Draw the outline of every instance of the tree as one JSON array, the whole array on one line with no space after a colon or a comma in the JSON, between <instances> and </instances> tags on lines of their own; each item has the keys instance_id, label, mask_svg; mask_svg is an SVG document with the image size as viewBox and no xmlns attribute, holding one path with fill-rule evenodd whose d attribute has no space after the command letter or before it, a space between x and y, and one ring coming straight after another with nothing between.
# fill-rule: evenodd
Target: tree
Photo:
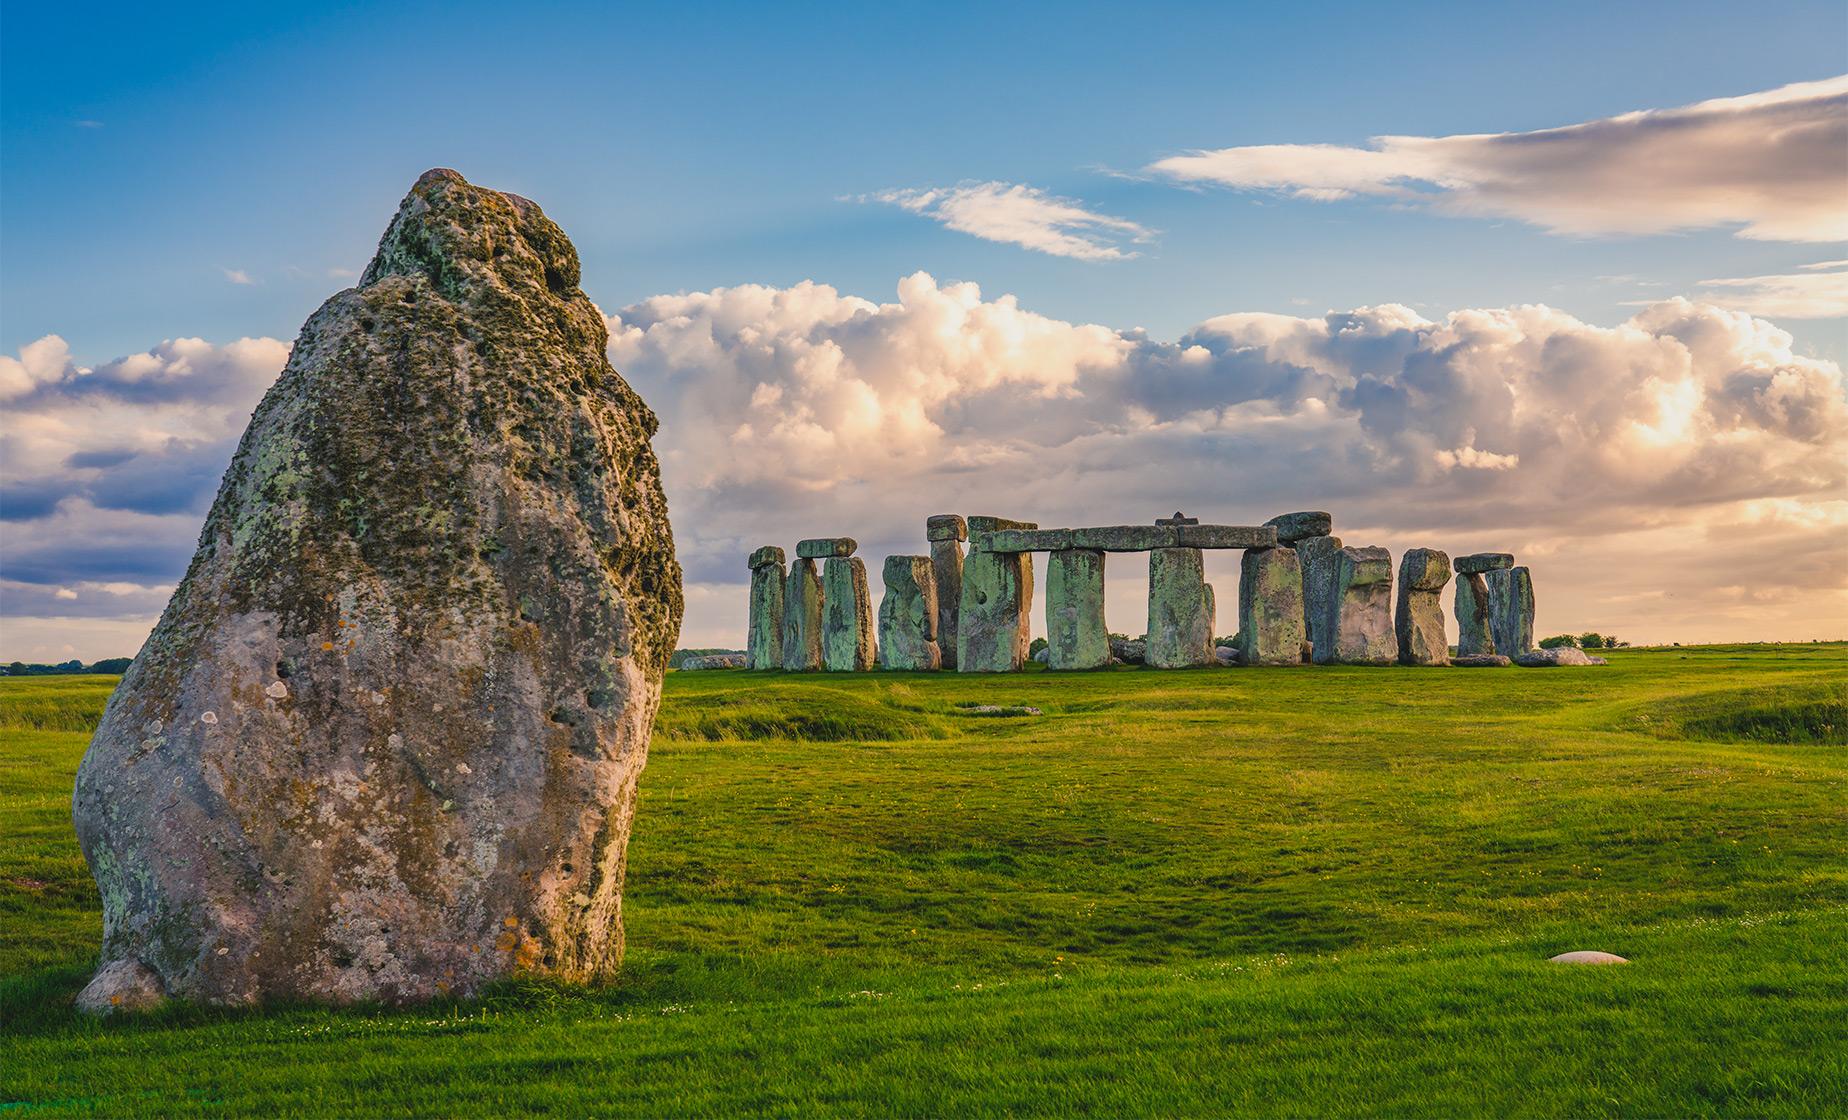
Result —
<instances>
[{"instance_id":1,"label":"tree","mask_svg":"<svg viewBox=\"0 0 1848 1120\"><path fill-rule=\"evenodd\" d=\"M1563 647L1579 648L1579 636L1567 634L1568 635L1557 635L1541 639L1538 644L1541 649L1551 649Z\"/></svg>"},{"instance_id":2,"label":"tree","mask_svg":"<svg viewBox=\"0 0 1848 1120\"><path fill-rule=\"evenodd\" d=\"M1607 645L1605 638L1597 632L1587 632L1580 635L1579 646L1584 649L1594 649L1603 648Z\"/></svg>"}]
</instances>

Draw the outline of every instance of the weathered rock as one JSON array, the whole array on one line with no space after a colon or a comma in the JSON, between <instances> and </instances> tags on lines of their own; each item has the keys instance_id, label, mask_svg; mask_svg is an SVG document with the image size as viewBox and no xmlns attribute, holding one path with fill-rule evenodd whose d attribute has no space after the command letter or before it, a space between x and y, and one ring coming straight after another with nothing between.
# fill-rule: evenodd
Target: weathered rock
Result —
<instances>
[{"instance_id":1,"label":"weathered rock","mask_svg":"<svg viewBox=\"0 0 1848 1120\"><path fill-rule=\"evenodd\" d=\"M1071 548L1072 531L1067 529L1007 529L977 533L972 541L972 548L985 551L1002 552L1056 551Z\"/></svg>"},{"instance_id":2,"label":"weathered rock","mask_svg":"<svg viewBox=\"0 0 1848 1120\"><path fill-rule=\"evenodd\" d=\"M1570 646L1561 646L1548 649L1532 649L1513 656L1512 660L1515 665L1523 667L1545 667L1590 666L1596 662L1579 648Z\"/></svg>"},{"instance_id":3,"label":"weathered rock","mask_svg":"<svg viewBox=\"0 0 1848 1120\"><path fill-rule=\"evenodd\" d=\"M1460 654L1450 659L1450 664L1455 667L1506 667L1512 665L1511 659L1502 655L1490 653L1479 653L1467 655Z\"/></svg>"},{"instance_id":4,"label":"weathered rock","mask_svg":"<svg viewBox=\"0 0 1848 1120\"><path fill-rule=\"evenodd\" d=\"M1199 525L1199 518L1189 517L1177 510L1173 516L1168 518L1160 518L1156 520L1156 525Z\"/></svg>"},{"instance_id":5,"label":"weathered rock","mask_svg":"<svg viewBox=\"0 0 1848 1120\"><path fill-rule=\"evenodd\" d=\"M799 541L797 547L798 558L819 559L845 558L852 556L857 549L857 543L853 538L840 537L836 538L818 538Z\"/></svg>"},{"instance_id":6,"label":"weathered rock","mask_svg":"<svg viewBox=\"0 0 1848 1120\"><path fill-rule=\"evenodd\" d=\"M1124 525L1072 529L1071 548L1111 552L1147 551L1161 547L1175 547L1178 541L1178 528L1174 526L1150 525Z\"/></svg>"},{"instance_id":7,"label":"weathered rock","mask_svg":"<svg viewBox=\"0 0 1848 1120\"><path fill-rule=\"evenodd\" d=\"M823 667L823 630L824 590L819 572L813 559L799 557L791 566L785 585L783 627L782 668L789 671L816 671Z\"/></svg>"},{"instance_id":8,"label":"weathered rock","mask_svg":"<svg viewBox=\"0 0 1848 1120\"><path fill-rule=\"evenodd\" d=\"M1297 554L1302 575L1305 635L1312 648L1311 661L1315 652L1332 642L1332 635L1323 637L1323 624L1330 614L1335 594L1335 580L1338 568L1336 555L1342 547L1341 537L1313 536L1299 540L1293 547Z\"/></svg>"},{"instance_id":9,"label":"weathered rock","mask_svg":"<svg viewBox=\"0 0 1848 1120\"><path fill-rule=\"evenodd\" d=\"M957 668L958 618L962 588L963 555L959 536L933 536L930 541L932 566L938 606L937 642L940 650L942 669ZM955 518L955 529L961 533L962 519ZM930 519L934 524L941 517L954 515L941 515Z\"/></svg>"},{"instance_id":10,"label":"weathered rock","mask_svg":"<svg viewBox=\"0 0 1848 1120\"><path fill-rule=\"evenodd\" d=\"M822 645L823 668L829 671L869 671L876 665L875 624L864 562L859 557L836 557L825 560L822 573L823 602Z\"/></svg>"},{"instance_id":11,"label":"weathered rock","mask_svg":"<svg viewBox=\"0 0 1848 1120\"><path fill-rule=\"evenodd\" d=\"M1223 550L1273 547L1278 543L1275 531L1268 527L1194 524L1178 526L1175 531L1175 543L1177 547Z\"/></svg>"},{"instance_id":12,"label":"weathered rock","mask_svg":"<svg viewBox=\"0 0 1848 1120\"><path fill-rule=\"evenodd\" d=\"M1451 577L1450 561L1446 553L1435 549L1414 548L1406 551L1401 558L1395 618L1398 659L1401 664L1417 666L1440 666L1448 663L1448 640L1440 593Z\"/></svg>"},{"instance_id":13,"label":"weathered rock","mask_svg":"<svg viewBox=\"0 0 1848 1120\"><path fill-rule=\"evenodd\" d=\"M1316 511L1301 511L1280 515L1265 522L1266 526L1275 529L1279 544L1291 545L1308 538L1329 536L1332 531L1332 516L1328 512Z\"/></svg>"},{"instance_id":14,"label":"weathered rock","mask_svg":"<svg viewBox=\"0 0 1848 1120\"><path fill-rule=\"evenodd\" d=\"M1094 550L1060 550L1052 553L1048 559L1046 601L1048 667L1058 670L1090 669L1105 666L1110 656L1109 641L1104 614L1104 588L1105 554Z\"/></svg>"},{"instance_id":15,"label":"weathered rock","mask_svg":"<svg viewBox=\"0 0 1848 1120\"><path fill-rule=\"evenodd\" d=\"M1123 664L1142 665L1146 660L1146 641L1142 639L1112 638L1108 640L1113 661Z\"/></svg>"},{"instance_id":16,"label":"weathered rock","mask_svg":"<svg viewBox=\"0 0 1848 1120\"><path fill-rule=\"evenodd\" d=\"M727 652L723 653L698 655L686 658L679 665L680 671L702 671L736 669L745 669L750 665L748 653Z\"/></svg>"},{"instance_id":17,"label":"weathered rock","mask_svg":"<svg viewBox=\"0 0 1848 1120\"><path fill-rule=\"evenodd\" d=\"M1489 608L1489 617L1495 652L1514 657L1532 649L1535 601L1529 568L1523 567L1492 570L1484 574Z\"/></svg>"},{"instance_id":18,"label":"weathered rock","mask_svg":"<svg viewBox=\"0 0 1848 1120\"><path fill-rule=\"evenodd\" d=\"M787 580L783 549L770 546L755 551L751 557L751 576L747 640L748 666L753 669L766 670L781 667L785 584Z\"/></svg>"},{"instance_id":19,"label":"weathered rock","mask_svg":"<svg viewBox=\"0 0 1848 1120\"><path fill-rule=\"evenodd\" d=\"M1458 641L1457 646L1459 658L1494 654L1495 646L1489 614L1489 595L1485 578L1482 574L1473 572L1459 572L1456 578L1454 605L1458 628Z\"/></svg>"},{"instance_id":20,"label":"weathered rock","mask_svg":"<svg viewBox=\"0 0 1848 1120\"><path fill-rule=\"evenodd\" d=\"M1504 570L1514 567L1514 558L1512 554L1504 553L1480 553L1459 557L1455 562L1455 571L1460 574L1480 574L1495 570Z\"/></svg>"},{"instance_id":21,"label":"weathered rock","mask_svg":"<svg viewBox=\"0 0 1848 1120\"><path fill-rule=\"evenodd\" d=\"M1246 550L1242 555L1239 606L1241 663L1247 665L1278 666L1300 664L1304 629L1301 568L1298 554L1288 547Z\"/></svg>"},{"instance_id":22,"label":"weathered rock","mask_svg":"<svg viewBox=\"0 0 1848 1120\"><path fill-rule=\"evenodd\" d=\"M938 639L939 608L931 558L923 556L889 556L885 561L883 571L884 592L879 610L879 658L884 669L900 671L937 671L943 666Z\"/></svg>"},{"instance_id":23,"label":"weathered rock","mask_svg":"<svg viewBox=\"0 0 1848 1120\"><path fill-rule=\"evenodd\" d=\"M410 190L357 287L332 296L307 322L282 373L257 409L221 485L187 575L110 701L77 777L72 814L104 906L102 966L78 1003L95 1009L141 1006L163 993L221 1006L279 1000L410 1002L470 992L517 972L578 981L610 976L620 964L622 872L638 777L681 614L680 578L651 439L656 419L607 361L604 319L578 286L579 260L567 237L532 203L432 170Z\"/></svg>"},{"instance_id":24,"label":"weathered rock","mask_svg":"<svg viewBox=\"0 0 1848 1120\"><path fill-rule=\"evenodd\" d=\"M988 533L1006 530L1030 530L1037 529L1038 525L1034 523L987 515L974 515L967 518L966 526L969 533Z\"/></svg>"},{"instance_id":25,"label":"weathered rock","mask_svg":"<svg viewBox=\"0 0 1848 1120\"><path fill-rule=\"evenodd\" d=\"M1031 659L1035 662L1041 664L1049 664L1050 658L1050 646L1043 646L1035 652L1034 652Z\"/></svg>"},{"instance_id":26,"label":"weathered rock","mask_svg":"<svg viewBox=\"0 0 1848 1120\"><path fill-rule=\"evenodd\" d=\"M1549 958L1549 963L1575 964L1584 965L1624 964L1629 963L1628 959L1608 952L1580 950L1563 953Z\"/></svg>"},{"instance_id":27,"label":"weathered rock","mask_svg":"<svg viewBox=\"0 0 1848 1120\"><path fill-rule=\"evenodd\" d=\"M1369 664L1392 664L1397 658L1397 644L1392 621L1392 565L1389 550L1379 547L1345 547L1334 554L1335 572L1332 592L1323 621L1329 647L1326 652L1318 645L1315 654L1316 663Z\"/></svg>"},{"instance_id":28,"label":"weathered rock","mask_svg":"<svg viewBox=\"0 0 1848 1120\"><path fill-rule=\"evenodd\" d=\"M1157 668L1193 668L1213 665L1212 617L1207 613L1201 550L1189 548L1161 548L1150 551L1147 646L1144 663Z\"/></svg>"},{"instance_id":29,"label":"weathered rock","mask_svg":"<svg viewBox=\"0 0 1848 1120\"><path fill-rule=\"evenodd\" d=\"M965 559L958 622L957 670L961 672L1005 672L1019 670L1025 662L1030 644L1030 608L1033 585L1032 553L997 553L972 550Z\"/></svg>"},{"instance_id":30,"label":"weathered rock","mask_svg":"<svg viewBox=\"0 0 1848 1120\"><path fill-rule=\"evenodd\" d=\"M932 542L943 541L962 541L967 539L967 524L962 516L954 514L930 515L927 519L927 539Z\"/></svg>"},{"instance_id":31,"label":"weathered rock","mask_svg":"<svg viewBox=\"0 0 1848 1120\"><path fill-rule=\"evenodd\" d=\"M1231 646L1217 646L1214 650L1214 657L1216 662L1223 667L1233 667L1242 664L1242 654L1238 649Z\"/></svg>"}]
</instances>

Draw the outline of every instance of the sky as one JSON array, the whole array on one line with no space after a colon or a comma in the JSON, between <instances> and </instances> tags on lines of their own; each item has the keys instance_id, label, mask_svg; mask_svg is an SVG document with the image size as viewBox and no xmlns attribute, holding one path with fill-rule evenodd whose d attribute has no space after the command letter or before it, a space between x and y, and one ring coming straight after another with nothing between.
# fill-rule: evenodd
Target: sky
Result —
<instances>
[{"instance_id":1,"label":"sky","mask_svg":"<svg viewBox=\"0 0 1848 1120\"><path fill-rule=\"evenodd\" d=\"M586 291L610 319L610 358L662 417L659 450L688 588L683 645L741 646L749 550L811 536L854 535L876 580L884 555L922 552L927 514L988 513L1059 525L1147 522L1180 508L1207 521L1250 523L1292 509L1329 509L1346 543L1512 551L1533 568L1542 633L1599 629L1639 641L1848 638L1848 9L1834 4L1620 5L933 6L906 10L678 5L27 6L0 7L0 661L131 655L182 575L230 451L308 314L362 270L403 192L435 165L536 200L576 242ZM1139 633L1147 565L1111 557L1110 626ZM1238 560L1209 558L1229 634Z\"/></svg>"}]
</instances>

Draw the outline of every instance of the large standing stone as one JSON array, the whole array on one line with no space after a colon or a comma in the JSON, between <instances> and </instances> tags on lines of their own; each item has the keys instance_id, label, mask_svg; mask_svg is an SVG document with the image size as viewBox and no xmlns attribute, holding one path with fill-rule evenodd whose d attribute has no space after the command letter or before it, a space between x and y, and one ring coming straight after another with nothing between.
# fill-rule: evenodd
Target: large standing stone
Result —
<instances>
[{"instance_id":1,"label":"large standing stone","mask_svg":"<svg viewBox=\"0 0 1848 1120\"><path fill-rule=\"evenodd\" d=\"M1072 550L1053 551L1048 559L1046 601L1048 649L1047 665L1055 670L1100 668L1108 664L1110 657L1109 635L1105 624L1104 601L1105 554L1100 550Z\"/></svg>"},{"instance_id":2,"label":"large standing stone","mask_svg":"<svg viewBox=\"0 0 1848 1120\"><path fill-rule=\"evenodd\" d=\"M824 591L819 572L813 559L799 558L791 565L785 587L784 607L782 667L789 671L816 671L823 667L823 625Z\"/></svg>"},{"instance_id":3,"label":"large standing stone","mask_svg":"<svg viewBox=\"0 0 1848 1120\"><path fill-rule=\"evenodd\" d=\"M962 542L967 536L966 522L959 514L932 515L926 521L938 606L937 639L944 669L955 669L957 664L958 625L957 621L961 595L963 562Z\"/></svg>"},{"instance_id":4,"label":"large standing stone","mask_svg":"<svg viewBox=\"0 0 1848 1120\"><path fill-rule=\"evenodd\" d=\"M621 886L637 781L682 611L681 582L651 439L656 418L607 361L605 320L579 287L579 260L567 236L530 201L429 171L407 195L357 286L331 297L307 322L282 373L256 410L220 487L189 571L110 701L77 776L72 816L103 905L102 967L77 1003L102 1013L174 996L222 1006L280 1000L409 1002L473 992L514 973L581 981L611 976L622 958Z\"/></svg>"},{"instance_id":5,"label":"large standing stone","mask_svg":"<svg viewBox=\"0 0 1848 1120\"><path fill-rule=\"evenodd\" d=\"M876 665L875 626L864 562L858 557L833 556L825 560L822 574L823 596L823 622L822 629L823 667L829 671L869 671Z\"/></svg>"},{"instance_id":6,"label":"large standing stone","mask_svg":"<svg viewBox=\"0 0 1848 1120\"><path fill-rule=\"evenodd\" d=\"M765 546L752 553L749 564L751 573L747 651L748 668L760 670L778 668L782 662L782 638L785 584L787 576L783 549L773 546Z\"/></svg>"},{"instance_id":7,"label":"large standing stone","mask_svg":"<svg viewBox=\"0 0 1848 1120\"><path fill-rule=\"evenodd\" d=\"M1452 574L1447 553L1434 549L1414 548L1406 551L1401 558L1395 618L1395 628L1400 664L1427 666L1446 665L1449 660L1446 627L1441 602L1441 592Z\"/></svg>"},{"instance_id":8,"label":"large standing stone","mask_svg":"<svg viewBox=\"0 0 1848 1120\"><path fill-rule=\"evenodd\" d=\"M958 615L958 672L1000 672L1020 670L1028 658L1030 643L1030 607L1033 590L1033 571L1031 553L993 553L974 546L965 559L962 592ZM1004 530L1037 529L1035 524L988 516L969 517L968 528L977 541L987 534Z\"/></svg>"},{"instance_id":9,"label":"large standing stone","mask_svg":"<svg viewBox=\"0 0 1848 1120\"><path fill-rule=\"evenodd\" d=\"M1290 545L1310 538L1330 536L1332 530L1332 518L1329 513L1321 511L1302 511L1280 515L1265 522L1265 526L1276 529L1279 544Z\"/></svg>"},{"instance_id":10,"label":"large standing stone","mask_svg":"<svg viewBox=\"0 0 1848 1120\"><path fill-rule=\"evenodd\" d=\"M1488 589L1484 575L1479 572L1459 570L1456 576L1454 607L1458 628L1458 659L1495 654L1495 645L1490 622Z\"/></svg>"},{"instance_id":11,"label":"large standing stone","mask_svg":"<svg viewBox=\"0 0 1848 1120\"><path fill-rule=\"evenodd\" d=\"M1297 554L1302 577L1303 603L1306 638L1313 650L1312 661L1325 661L1321 654L1326 646L1332 660L1333 634L1324 627L1331 614L1336 596L1335 583L1338 572L1338 554L1342 547L1341 538L1329 536L1312 536L1300 540L1292 546Z\"/></svg>"},{"instance_id":12,"label":"large standing stone","mask_svg":"<svg viewBox=\"0 0 1848 1120\"><path fill-rule=\"evenodd\" d=\"M1323 623L1327 649L1317 645L1314 652L1315 663L1370 664L1393 664L1398 653L1392 618L1392 565L1389 551L1381 547L1345 547L1334 554L1335 575Z\"/></svg>"},{"instance_id":13,"label":"large standing stone","mask_svg":"<svg viewBox=\"0 0 1848 1120\"><path fill-rule=\"evenodd\" d=\"M1289 547L1245 550L1241 563L1239 611L1240 652L1242 665L1299 665L1305 632L1303 609L1303 577L1298 553Z\"/></svg>"},{"instance_id":14,"label":"large standing stone","mask_svg":"<svg viewBox=\"0 0 1848 1120\"><path fill-rule=\"evenodd\" d=\"M1535 603L1529 568L1521 566L1488 571L1485 576L1489 606L1489 614L1495 652L1518 660L1520 655L1533 649L1533 630Z\"/></svg>"},{"instance_id":15,"label":"large standing stone","mask_svg":"<svg viewBox=\"0 0 1848 1120\"><path fill-rule=\"evenodd\" d=\"M889 556L885 561L883 571L884 592L879 610L879 653L881 665L887 670L934 671L942 667L938 628L939 608L931 558L923 556Z\"/></svg>"},{"instance_id":16,"label":"large standing stone","mask_svg":"<svg viewBox=\"0 0 1848 1120\"><path fill-rule=\"evenodd\" d=\"M1193 548L1160 548L1150 551L1146 664L1159 668L1191 668L1215 665L1213 653L1212 615L1208 613L1201 550Z\"/></svg>"}]
</instances>

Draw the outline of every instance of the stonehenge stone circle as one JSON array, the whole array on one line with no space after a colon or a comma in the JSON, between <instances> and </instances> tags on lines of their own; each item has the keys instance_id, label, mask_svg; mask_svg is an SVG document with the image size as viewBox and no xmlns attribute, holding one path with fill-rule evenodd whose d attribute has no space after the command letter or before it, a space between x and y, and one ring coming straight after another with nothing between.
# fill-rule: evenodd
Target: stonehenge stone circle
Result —
<instances>
[{"instance_id":1,"label":"stonehenge stone circle","mask_svg":"<svg viewBox=\"0 0 1848 1120\"><path fill-rule=\"evenodd\" d=\"M1335 574L1324 623L1329 649L1315 649L1316 663L1387 665L1396 662L1397 644L1392 621L1392 567L1390 554L1386 548L1349 546L1334 554Z\"/></svg>"},{"instance_id":2,"label":"stonehenge stone circle","mask_svg":"<svg viewBox=\"0 0 1848 1120\"><path fill-rule=\"evenodd\" d=\"M1332 634L1324 636L1324 625L1330 614L1335 594L1334 587L1337 570L1336 555L1342 547L1341 537L1313 536L1301 539L1292 546L1297 554L1302 575L1302 592L1306 639L1312 646L1312 660L1319 660L1314 654L1332 642Z\"/></svg>"},{"instance_id":3,"label":"stonehenge stone circle","mask_svg":"<svg viewBox=\"0 0 1848 1120\"><path fill-rule=\"evenodd\" d=\"M1213 619L1208 610L1201 549L1170 547L1150 550L1147 639L1145 663L1158 668L1192 668L1213 665Z\"/></svg>"},{"instance_id":4,"label":"stonehenge stone circle","mask_svg":"<svg viewBox=\"0 0 1848 1120\"><path fill-rule=\"evenodd\" d=\"M1300 665L1305 632L1302 574L1299 555L1293 548L1281 547L1245 550L1242 557L1239 602L1240 660L1246 666Z\"/></svg>"},{"instance_id":5,"label":"stonehenge stone circle","mask_svg":"<svg viewBox=\"0 0 1848 1120\"><path fill-rule=\"evenodd\" d=\"M783 548L767 546L752 552L749 564L751 575L747 651L748 667L752 669L771 669L781 667L784 597L787 575Z\"/></svg>"},{"instance_id":6,"label":"stonehenge stone circle","mask_svg":"<svg viewBox=\"0 0 1848 1120\"><path fill-rule=\"evenodd\" d=\"M1048 558L1046 604L1048 649L1047 664L1053 670L1091 669L1106 666L1110 659L1109 639L1104 616L1104 592L1105 555L1101 550L1069 549L1054 550Z\"/></svg>"},{"instance_id":7,"label":"stonehenge stone circle","mask_svg":"<svg viewBox=\"0 0 1848 1120\"><path fill-rule=\"evenodd\" d=\"M884 591L879 610L879 660L885 670L934 671L943 667L938 638L939 607L931 557L895 555L886 558L882 572Z\"/></svg>"},{"instance_id":8,"label":"stonehenge stone circle","mask_svg":"<svg viewBox=\"0 0 1848 1120\"><path fill-rule=\"evenodd\" d=\"M1533 649L1533 627L1535 603L1529 568L1520 566L1494 569L1484 574L1487 590L1490 624L1493 636L1494 652L1514 658Z\"/></svg>"},{"instance_id":9,"label":"stonehenge stone circle","mask_svg":"<svg viewBox=\"0 0 1848 1120\"><path fill-rule=\"evenodd\" d=\"M825 560L822 573L822 648L823 668L828 671L868 671L876 665L875 625L870 602L869 587L864 562L858 557L833 555Z\"/></svg>"},{"instance_id":10,"label":"stonehenge stone circle","mask_svg":"<svg viewBox=\"0 0 1848 1120\"><path fill-rule=\"evenodd\" d=\"M1329 513L1320 511L1303 511L1284 514L1271 519L1263 524L1276 530L1278 542L1285 545L1292 545L1305 539L1330 536L1332 529L1332 518Z\"/></svg>"},{"instance_id":11,"label":"stonehenge stone circle","mask_svg":"<svg viewBox=\"0 0 1848 1120\"><path fill-rule=\"evenodd\" d=\"M930 547L938 607L937 639L944 669L956 669L957 635L957 617L960 604L963 562L962 542L967 538L966 522L960 515L932 515L927 520L927 537Z\"/></svg>"},{"instance_id":12,"label":"stonehenge stone circle","mask_svg":"<svg viewBox=\"0 0 1848 1120\"><path fill-rule=\"evenodd\" d=\"M1445 665L1449 662L1447 634L1440 593L1450 579L1451 565L1446 553L1434 549L1414 548L1406 551L1401 558L1395 614L1395 627L1399 662L1404 665L1427 666Z\"/></svg>"},{"instance_id":13,"label":"stonehenge stone circle","mask_svg":"<svg viewBox=\"0 0 1848 1120\"><path fill-rule=\"evenodd\" d=\"M823 664L823 648L822 644L824 592L819 572L812 558L799 558L791 565L785 586L783 627L782 668L789 671L813 671L821 669Z\"/></svg>"},{"instance_id":14,"label":"stonehenge stone circle","mask_svg":"<svg viewBox=\"0 0 1848 1120\"><path fill-rule=\"evenodd\" d=\"M682 610L681 579L651 440L656 418L607 360L605 319L579 287L579 258L567 236L533 203L433 169L411 187L356 286L331 296L307 321L282 372L256 409L209 512L190 568L109 702L75 780L72 817L103 906L101 966L76 1003L97 1014L146 1007L170 996L218 1006L284 1001L405 1003L471 994L516 973L583 982L612 976L622 959L622 878L637 783Z\"/></svg>"},{"instance_id":15,"label":"stonehenge stone circle","mask_svg":"<svg viewBox=\"0 0 1848 1120\"><path fill-rule=\"evenodd\" d=\"M972 547L964 562L962 593L959 606L957 669L961 672L1003 672L1019 670L1026 662L1030 645L1030 613L1033 588L1033 569L1030 551L996 552L983 547L991 535L1005 531L1037 529L1037 525L993 517L968 518Z\"/></svg>"}]
</instances>

